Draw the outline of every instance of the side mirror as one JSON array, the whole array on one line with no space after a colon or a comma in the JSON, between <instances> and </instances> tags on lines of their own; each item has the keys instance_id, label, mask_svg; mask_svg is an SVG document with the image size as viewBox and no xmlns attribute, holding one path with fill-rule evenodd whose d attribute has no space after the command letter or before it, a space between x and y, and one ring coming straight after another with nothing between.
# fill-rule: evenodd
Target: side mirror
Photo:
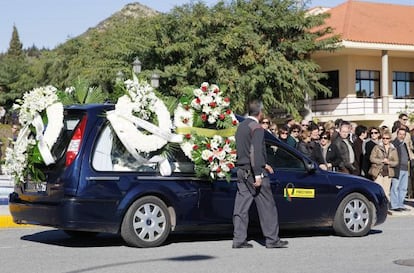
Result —
<instances>
[{"instance_id":1,"label":"side mirror","mask_svg":"<svg viewBox=\"0 0 414 273\"><path fill-rule=\"evenodd\" d=\"M316 170L317 169L314 162L312 161L305 161L305 167L308 173L314 173Z\"/></svg>"}]
</instances>

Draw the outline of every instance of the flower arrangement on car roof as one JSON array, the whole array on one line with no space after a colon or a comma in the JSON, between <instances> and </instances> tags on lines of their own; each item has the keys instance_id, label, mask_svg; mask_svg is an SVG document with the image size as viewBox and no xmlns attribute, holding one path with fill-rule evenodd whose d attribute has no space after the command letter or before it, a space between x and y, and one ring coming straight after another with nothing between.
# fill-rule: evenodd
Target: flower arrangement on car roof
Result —
<instances>
[{"instance_id":1,"label":"flower arrangement on car roof","mask_svg":"<svg viewBox=\"0 0 414 273\"><path fill-rule=\"evenodd\" d=\"M113 111L108 111L106 116L119 139L127 150L135 159L140 164L159 162L161 175L171 175L171 168L166 156L162 154L161 149L169 142L180 142L182 138L172 133L172 123L169 112L163 101L156 96L152 87L145 81L141 81L134 75L133 80L128 80L124 82L126 89L126 94L120 97L117 102Z\"/></svg>"},{"instance_id":2,"label":"flower arrangement on car roof","mask_svg":"<svg viewBox=\"0 0 414 273\"><path fill-rule=\"evenodd\" d=\"M230 98L223 97L218 85L210 85L206 82L202 84L200 88L194 89L192 95L182 97L174 115L174 125L178 134L172 132L172 123L169 112L163 101L156 96L153 89L148 83L139 81L134 75L134 79L125 81L126 95L119 98L114 110L107 113L107 117L121 142L138 163L153 162L159 163L161 175L171 175L171 167L166 157L158 153L168 142L179 143L184 152L195 164L195 169L197 176L208 176L212 179L223 178L230 179L230 171L235 165L236 157L234 133L238 122L230 107ZM40 168L40 164L47 165L55 163L51 150L58 138L63 126L63 107L57 89L51 85L34 89L25 93L21 100L16 100L15 109L19 111L19 121L22 127L13 146L6 149L4 172L13 176L16 184L24 183L28 180L35 182L44 181L45 177Z\"/></svg>"},{"instance_id":3,"label":"flower arrangement on car roof","mask_svg":"<svg viewBox=\"0 0 414 273\"><path fill-rule=\"evenodd\" d=\"M193 90L192 96L186 96L182 97L174 115L174 124L178 133L183 135L183 141L180 146L187 157L189 157L195 164L196 175L200 177L204 176L208 176L212 179L225 178L229 181L231 176L230 171L234 168L236 159L235 140L234 134L238 122L233 112L230 107L230 98L222 96L222 93L217 85L204 82L200 87Z\"/></svg>"}]
</instances>

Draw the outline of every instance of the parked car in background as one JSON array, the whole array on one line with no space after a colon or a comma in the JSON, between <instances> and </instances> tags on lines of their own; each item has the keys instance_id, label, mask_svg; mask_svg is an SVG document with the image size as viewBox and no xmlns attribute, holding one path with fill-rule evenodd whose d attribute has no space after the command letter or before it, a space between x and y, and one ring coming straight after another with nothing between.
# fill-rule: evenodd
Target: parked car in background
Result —
<instances>
[{"instance_id":1,"label":"parked car in background","mask_svg":"<svg viewBox=\"0 0 414 273\"><path fill-rule=\"evenodd\" d=\"M27 182L16 186L9 199L10 211L15 223L27 223L58 228L73 236L95 235L102 232L120 234L128 245L136 247L154 247L162 245L171 232L233 229L232 217L235 194L237 189L235 176L229 183L225 180L212 181L195 176L193 164L180 149L175 149L169 160L172 167L172 175L161 177L157 163L137 162L126 150L114 132L105 116L105 112L114 109L114 104L68 106L64 112L64 127L52 151L57 163L42 168L46 176L46 180L40 183ZM345 174L323 171L315 163L298 152L279 141L270 134L266 134L266 143L269 163L276 172L270 175L272 188L279 212L280 228L332 227L336 234L343 236L366 236L373 226L383 223L387 216L387 200L381 187L369 180L359 177ZM251 214L253 222L259 223L253 207Z\"/></svg>"}]
</instances>

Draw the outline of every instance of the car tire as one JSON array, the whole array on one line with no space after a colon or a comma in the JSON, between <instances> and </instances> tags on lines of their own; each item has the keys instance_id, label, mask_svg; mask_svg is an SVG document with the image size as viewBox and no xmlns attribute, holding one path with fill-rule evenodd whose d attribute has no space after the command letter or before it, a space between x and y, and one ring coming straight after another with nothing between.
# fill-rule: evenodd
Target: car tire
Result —
<instances>
[{"instance_id":1,"label":"car tire","mask_svg":"<svg viewBox=\"0 0 414 273\"><path fill-rule=\"evenodd\" d=\"M97 236L98 232L81 231L75 230L63 230L67 235L73 238L88 238Z\"/></svg>"},{"instance_id":2,"label":"car tire","mask_svg":"<svg viewBox=\"0 0 414 273\"><path fill-rule=\"evenodd\" d=\"M373 206L366 197L359 193L351 193L344 198L341 202L337 209L334 220L333 227L336 234L341 236L352 237L359 237L367 235L371 229L372 224L375 216Z\"/></svg>"},{"instance_id":3,"label":"car tire","mask_svg":"<svg viewBox=\"0 0 414 273\"><path fill-rule=\"evenodd\" d=\"M171 222L168 209L164 202L155 196L147 196L137 200L130 206L125 215L121 227L121 235L125 242L130 246L144 248L160 246L167 238L171 229Z\"/></svg>"}]
</instances>

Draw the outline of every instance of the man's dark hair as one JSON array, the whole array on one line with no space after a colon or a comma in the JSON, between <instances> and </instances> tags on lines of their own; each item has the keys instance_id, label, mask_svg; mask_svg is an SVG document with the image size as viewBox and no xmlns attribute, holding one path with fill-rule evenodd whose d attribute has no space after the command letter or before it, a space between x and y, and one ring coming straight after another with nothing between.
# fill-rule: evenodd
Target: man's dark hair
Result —
<instances>
[{"instance_id":1,"label":"man's dark hair","mask_svg":"<svg viewBox=\"0 0 414 273\"><path fill-rule=\"evenodd\" d=\"M339 128L341 125L343 121L343 119L339 118L335 120L334 123L336 128Z\"/></svg>"},{"instance_id":2,"label":"man's dark hair","mask_svg":"<svg viewBox=\"0 0 414 273\"><path fill-rule=\"evenodd\" d=\"M408 117L409 116L405 113L400 113L402 114L399 114L398 118L401 119L404 117Z\"/></svg>"},{"instance_id":3,"label":"man's dark hair","mask_svg":"<svg viewBox=\"0 0 414 273\"><path fill-rule=\"evenodd\" d=\"M339 127L346 126L350 126L351 124L349 121L343 120L342 121L339 126Z\"/></svg>"},{"instance_id":4,"label":"man's dark hair","mask_svg":"<svg viewBox=\"0 0 414 273\"><path fill-rule=\"evenodd\" d=\"M362 133L366 132L367 131L367 127L363 125L358 125L355 129L355 133L358 137L362 135Z\"/></svg>"},{"instance_id":5,"label":"man's dark hair","mask_svg":"<svg viewBox=\"0 0 414 273\"><path fill-rule=\"evenodd\" d=\"M249 103L249 115L252 116L258 116L262 110L263 106L260 100L254 100Z\"/></svg>"}]
</instances>

